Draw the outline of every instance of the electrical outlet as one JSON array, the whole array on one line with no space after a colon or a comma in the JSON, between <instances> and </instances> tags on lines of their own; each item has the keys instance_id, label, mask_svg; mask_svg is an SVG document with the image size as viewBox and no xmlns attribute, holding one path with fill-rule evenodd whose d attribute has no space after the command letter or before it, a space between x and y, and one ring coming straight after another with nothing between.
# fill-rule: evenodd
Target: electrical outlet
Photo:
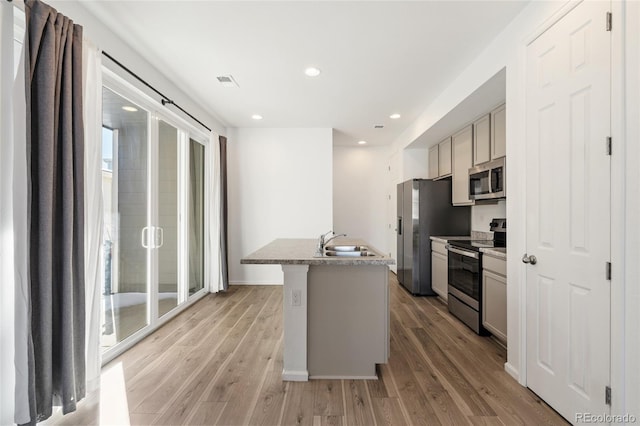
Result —
<instances>
[{"instance_id":1,"label":"electrical outlet","mask_svg":"<svg viewBox=\"0 0 640 426\"><path fill-rule=\"evenodd\" d=\"M301 290L292 290L291 297L292 295L292 306L301 306Z\"/></svg>"}]
</instances>

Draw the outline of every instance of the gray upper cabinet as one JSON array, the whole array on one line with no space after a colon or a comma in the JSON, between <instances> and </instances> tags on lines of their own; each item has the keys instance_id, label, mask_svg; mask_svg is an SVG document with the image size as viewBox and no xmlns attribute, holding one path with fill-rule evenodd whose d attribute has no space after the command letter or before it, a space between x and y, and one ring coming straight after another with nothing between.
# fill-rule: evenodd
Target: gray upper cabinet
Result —
<instances>
[{"instance_id":1,"label":"gray upper cabinet","mask_svg":"<svg viewBox=\"0 0 640 426\"><path fill-rule=\"evenodd\" d=\"M452 136L452 205L473 205L474 203L469 197L469 177L468 170L473 166L473 125L468 126Z\"/></svg>"},{"instance_id":2,"label":"gray upper cabinet","mask_svg":"<svg viewBox=\"0 0 640 426\"><path fill-rule=\"evenodd\" d=\"M491 149L490 114L487 114L473 123L473 165L478 165L490 161L491 157Z\"/></svg>"},{"instance_id":3,"label":"gray upper cabinet","mask_svg":"<svg viewBox=\"0 0 640 426\"><path fill-rule=\"evenodd\" d=\"M439 143L429 148L428 155L429 166L428 171L428 179L436 179L451 176L452 172L452 160L451 137L449 137Z\"/></svg>"},{"instance_id":4,"label":"gray upper cabinet","mask_svg":"<svg viewBox=\"0 0 640 426\"><path fill-rule=\"evenodd\" d=\"M439 177L445 177L451 175L452 171L452 161L451 140L451 136L442 141L438 145L438 160Z\"/></svg>"},{"instance_id":5,"label":"gray upper cabinet","mask_svg":"<svg viewBox=\"0 0 640 426\"><path fill-rule=\"evenodd\" d=\"M430 147L428 153L428 179L434 179L438 178L439 174L439 145L435 145Z\"/></svg>"},{"instance_id":6,"label":"gray upper cabinet","mask_svg":"<svg viewBox=\"0 0 640 426\"><path fill-rule=\"evenodd\" d=\"M506 105L504 104L491 112L491 160L506 156Z\"/></svg>"},{"instance_id":7,"label":"gray upper cabinet","mask_svg":"<svg viewBox=\"0 0 640 426\"><path fill-rule=\"evenodd\" d=\"M428 155L428 178L433 180L452 176L452 205L475 205L474 201L469 198L469 177L468 172L471 167L491 161L506 156L506 105L503 104L450 137L429 148Z\"/></svg>"}]
</instances>

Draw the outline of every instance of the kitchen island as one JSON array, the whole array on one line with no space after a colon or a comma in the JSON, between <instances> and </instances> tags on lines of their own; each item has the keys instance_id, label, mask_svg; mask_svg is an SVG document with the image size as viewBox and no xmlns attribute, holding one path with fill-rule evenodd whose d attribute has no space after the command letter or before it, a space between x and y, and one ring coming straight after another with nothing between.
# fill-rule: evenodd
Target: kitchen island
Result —
<instances>
[{"instance_id":1,"label":"kitchen island","mask_svg":"<svg viewBox=\"0 0 640 426\"><path fill-rule=\"evenodd\" d=\"M368 246L368 256L357 257L317 255L317 239L277 239L241 260L241 264L280 264L284 274L283 297L284 337L283 368L283 380L295 381L336 378L367 379L376 378L376 364L386 363L389 355L389 308L388 265L395 263L393 259L379 253L364 241L346 238L339 238L333 241L333 245Z\"/></svg>"}]
</instances>

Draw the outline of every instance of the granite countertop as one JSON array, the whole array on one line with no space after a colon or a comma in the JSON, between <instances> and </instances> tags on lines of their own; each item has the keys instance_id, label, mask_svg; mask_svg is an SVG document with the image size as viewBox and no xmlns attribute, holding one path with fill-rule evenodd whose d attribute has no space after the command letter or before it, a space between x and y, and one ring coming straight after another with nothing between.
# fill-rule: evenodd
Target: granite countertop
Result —
<instances>
[{"instance_id":1,"label":"granite countertop","mask_svg":"<svg viewBox=\"0 0 640 426\"><path fill-rule=\"evenodd\" d=\"M253 264L322 265L388 265L395 264L395 260L387 256L382 255L380 252L364 241L357 239L340 237L330 241L330 245L359 245L366 246L377 256L355 257L315 257L318 239L277 239L249 255L242 258L240 264Z\"/></svg>"},{"instance_id":2,"label":"granite countertop","mask_svg":"<svg viewBox=\"0 0 640 426\"><path fill-rule=\"evenodd\" d=\"M437 241L442 243L446 243L450 240L470 240L473 238L470 236L430 236L430 240Z\"/></svg>"},{"instance_id":3,"label":"granite countertop","mask_svg":"<svg viewBox=\"0 0 640 426\"><path fill-rule=\"evenodd\" d=\"M497 247L495 248L480 248L480 252L481 252L492 257L498 258L499 259L506 260L507 258L507 251L506 247Z\"/></svg>"}]
</instances>

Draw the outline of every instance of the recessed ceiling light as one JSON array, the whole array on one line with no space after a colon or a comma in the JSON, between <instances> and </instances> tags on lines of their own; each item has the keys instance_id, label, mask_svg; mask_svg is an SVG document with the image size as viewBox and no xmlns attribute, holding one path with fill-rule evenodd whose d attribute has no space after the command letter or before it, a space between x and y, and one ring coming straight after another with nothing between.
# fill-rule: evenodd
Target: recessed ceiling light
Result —
<instances>
[{"instance_id":1,"label":"recessed ceiling light","mask_svg":"<svg viewBox=\"0 0 640 426\"><path fill-rule=\"evenodd\" d=\"M257 114L253 114L251 117L252 119L257 120L261 120L264 118L261 115Z\"/></svg>"},{"instance_id":2,"label":"recessed ceiling light","mask_svg":"<svg viewBox=\"0 0 640 426\"><path fill-rule=\"evenodd\" d=\"M358 142L359 145L363 145L367 144L367 142L363 140L362 140Z\"/></svg>"},{"instance_id":3,"label":"recessed ceiling light","mask_svg":"<svg viewBox=\"0 0 640 426\"><path fill-rule=\"evenodd\" d=\"M400 114L396 113L389 115L389 118L394 119L398 119L402 116Z\"/></svg>"},{"instance_id":4,"label":"recessed ceiling light","mask_svg":"<svg viewBox=\"0 0 640 426\"><path fill-rule=\"evenodd\" d=\"M127 106L123 106L122 109L129 112L134 112L138 111L138 109L132 106L128 106L127 104Z\"/></svg>"},{"instance_id":5,"label":"recessed ceiling light","mask_svg":"<svg viewBox=\"0 0 640 426\"><path fill-rule=\"evenodd\" d=\"M310 77L315 77L319 76L321 72L320 69L313 67L309 67L304 70L305 74Z\"/></svg>"}]
</instances>

